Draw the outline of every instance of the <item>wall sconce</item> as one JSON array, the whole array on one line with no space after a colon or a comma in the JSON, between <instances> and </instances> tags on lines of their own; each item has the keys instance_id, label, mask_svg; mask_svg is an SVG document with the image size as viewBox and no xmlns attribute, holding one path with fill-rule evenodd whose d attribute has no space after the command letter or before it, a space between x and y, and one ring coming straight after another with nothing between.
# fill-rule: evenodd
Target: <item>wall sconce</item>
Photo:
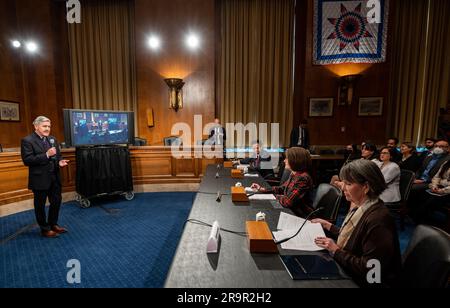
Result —
<instances>
[{"instance_id":1,"label":"wall sconce","mask_svg":"<svg viewBox=\"0 0 450 308\"><path fill-rule=\"evenodd\" d=\"M354 85L355 81L362 75L348 75L340 78L340 82L338 90L338 105L351 105L353 99Z\"/></svg>"},{"instance_id":2,"label":"wall sconce","mask_svg":"<svg viewBox=\"0 0 450 308\"><path fill-rule=\"evenodd\" d=\"M177 110L183 108L183 100L182 89L185 83L184 83L182 79L176 78L167 78L169 79L164 79L164 80L169 87L169 108L175 109L175 111L179 111Z\"/></svg>"}]
</instances>

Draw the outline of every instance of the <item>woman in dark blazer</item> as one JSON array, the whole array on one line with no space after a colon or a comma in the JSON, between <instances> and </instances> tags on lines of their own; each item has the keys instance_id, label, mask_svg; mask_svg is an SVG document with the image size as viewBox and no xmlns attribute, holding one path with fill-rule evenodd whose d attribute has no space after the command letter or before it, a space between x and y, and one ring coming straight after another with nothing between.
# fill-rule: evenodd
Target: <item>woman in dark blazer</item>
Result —
<instances>
[{"instance_id":1,"label":"woman in dark blazer","mask_svg":"<svg viewBox=\"0 0 450 308\"><path fill-rule=\"evenodd\" d=\"M283 207L291 209L297 216L306 217L309 213L313 211L312 206L312 199L311 195L313 188L313 181L309 173L311 169L312 163L311 157L308 151L299 147L289 148L286 154L285 164L285 168L292 171L288 180L280 186L275 186L268 189L261 187L258 183L253 183L251 187L261 192L273 193L278 201Z\"/></svg>"},{"instance_id":2,"label":"woman in dark blazer","mask_svg":"<svg viewBox=\"0 0 450 308\"><path fill-rule=\"evenodd\" d=\"M380 170L375 163L367 160L357 160L343 167L340 173L344 183L344 191L346 198L351 204L350 210L341 228L336 227L329 222L321 219L314 219L312 222L321 224L337 241L327 237L317 237L314 242L320 247L325 248L352 278L361 286L390 286L394 284L401 266L401 258L398 237L394 220L389 211L379 197L386 187L384 178ZM380 272L379 283L371 283L367 277L369 272L372 268L374 260L378 263Z\"/></svg>"},{"instance_id":3,"label":"woman in dark blazer","mask_svg":"<svg viewBox=\"0 0 450 308\"><path fill-rule=\"evenodd\" d=\"M417 155L415 148L411 143L403 142L400 147L402 155L402 159L400 160L399 165L400 169L405 170L409 170L415 173L416 173L421 166L421 160Z\"/></svg>"}]
</instances>

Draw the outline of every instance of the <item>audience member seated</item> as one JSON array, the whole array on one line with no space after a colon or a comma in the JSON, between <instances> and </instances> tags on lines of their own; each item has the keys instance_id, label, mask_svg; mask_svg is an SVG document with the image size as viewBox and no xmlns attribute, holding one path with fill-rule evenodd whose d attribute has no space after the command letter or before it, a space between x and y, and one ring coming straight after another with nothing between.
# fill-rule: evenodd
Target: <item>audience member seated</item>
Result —
<instances>
[{"instance_id":1,"label":"audience member seated","mask_svg":"<svg viewBox=\"0 0 450 308\"><path fill-rule=\"evenodd\" d=\"M433 138L429 137L425 139L425 143L424 143L426 150L420 153L420 155L418 155L422 162L423 162L426 157L431 156L436 142L437 140Z\"/></svg>"},{"instance_id":2,"label":"audience member seated","mask_svg":"<svg viewBox=\"0 0 450 308\"><path fill-rule=\"evenodd\" d=\"M391 161L398 163L400 162L402 158L402 154L398 151L398 145L399 141L398 138L394 137L388 138L386 146L389 148L395 150L391 153L393 154Z\"/></svg>"},{"instance_id":3,"label":"audience member seated","mask_svg":"<svg viewBox=\"0 0 450 308\"><path fill-rule=\"evenodd\" d=\"M357 149L357 145L355 144L351 144L346 146L346 161L349 162L354 161L352 160L360 159L361 157L361 152Z\"/></svg>"},{"instance_id":4,"label":"audience member seated","mask_svg":"<svg viewBox=\"0 0 450 308\"><path fill-rule=\"evenodd\" d=\"M444 163L441 167L437 173L433 178L426 195L424 199L420 202L415 210L412 215L416 223L418 224L426 222L426 220L430 215L432 211L441 209L445 206L448 206L450 203L450 160Z\"/></svg>"},{"instance_id":5,"label":"audience member seated","mask_svg":"<svg viewBox=\"0 0 450 308\"><path fill-rule=\"evenodd\" d=\"M253 151L250 156L250 157L240 160L240 164L250 165L249 171L257 171L260 175L264 177L268 175L273 174L273 167L269 163L265 164L261 162L269 162L271 159L271 157L267 151L261 149L259 142L253 143Z\"/></svg>"},{"instance_id":6,"label":"audience member seated","mask_svg":"<svg viewBox=\"0 0 450 308\"><path fill-rule=\"evenodd\" d=\"M424 160L421 167L416 174L416 180L414 181L413 190L422 189L426 189L434 176L438 171L443 164L450 159L450 156L448 155L449 149L449 145L448 141L444 140L438 140L435 144L431 155L427 156Z\"/></svg>"},{"instance_id":7,"label":"audience member seated","mask_svg":"<svg viewBox=\"0 0 450 308\"><path fill-rule=\"evenodd\" d=\"M417 172L420 167L422 162L420 158L418 156L416 152L415 148L412 144L407 142L403 142L400 147L401 151L402 157L401 161L399 163L400 169L405 170L409 170L415 173Z\"/></svg>"},{"instance_id":8,"label":"audience member seated","mask_svg":"<svg viewBox=\"0 0 450 308\"><path fill-rule=\"evenodd\" d=\"M259 184L253 183L251 187L261 192L273 193L278 201L283 207L291 209L297 216L306 217L309 213L313 211L312 206L312 198L313 182L309 173L311 169L312 163L310 155L308 151L299 147L295 147L287 150L285 162L286 169L290 169L292 171L288 180L280 186L275 186L269 189L262 188Z\"/></svg>"},{"instance_id":9,"label":"audience member seated","mask_svg":"<svg viewBox=\"0 0 450 308\"><path fill-rule=\"evenodd\" d=\"M427 189L433 178L437 173L443 164L449 160L450 160L450 155L448 155L449 147L448 141L444 140L438 140L435 144L433 150L432 155L427 156L424 160L420 169L416 173L416 178L414 181L410 194L408 205L414 215L423 202L425 198L425 190Z\"/></svg>"},{"instance_id":10,"label":"audience member seated","mask_svg":"<svg viewBox=\"0 0 450 308\"><path fill-rule=\"evenodd\" d=\"M364 142L362 143L361 158L363 160L371 160L376 159L377 155L377 150L375 145ZM342 191L343 184L338 175L334 175L331 179L330 184L335 186L341 189Z\"/></svg>"},{"instance_id":11,"label":"audience member seated","mask_svg":"<svg viewBox=\"0 0 450 308\"><path fill-rule=\"evenodd\" d=\"M385 190L386 186L382 173L375 163L365 160L355 160L342 168L340 175L344 182L344 193L347 199L351 204L351 209L340 229L329 222L321 219L315 219L311 221L320 225L331 234L334 239L326 237L319 237L315 239L315 243L328 251L343 268L359 285L368 287L373 285L368 284L367 277L368 272L371 268L367 266L369 260L378 260L381 264L381 285L376 286L393 286L401 268L401 258L398 237L394 220L388 209L379 198L380 194Z\"/></svg>"},{"instance_id":12,"label":"audience member seated","mask_svg":"<svg viewBox=\"0 0 450 308\"><path fill-rule=\"evenodd\" d=\"M396 149L387 147L383 147L380 151L380 158L373 160L377 165L380 169L382 173L386 183L387 187L380 196L379 198L386 203L392 203L401 201L400 186L400 169L398 165L393 161L393 154Z\"/></svg>"}]
</instances>

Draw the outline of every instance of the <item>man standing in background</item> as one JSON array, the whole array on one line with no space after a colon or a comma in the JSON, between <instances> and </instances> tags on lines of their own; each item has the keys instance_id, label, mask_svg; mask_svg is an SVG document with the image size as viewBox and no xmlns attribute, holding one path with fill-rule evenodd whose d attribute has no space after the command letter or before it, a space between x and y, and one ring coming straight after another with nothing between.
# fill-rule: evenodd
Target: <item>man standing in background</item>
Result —
<instances>
[{"instance_id":1,"label":"man standing in background","mask_svg":"<svg viewBox=\"0 0 450 308\"><path fill-rule=\"evenodd\" d=\"M51 122L46 116L39 116L34 121L35 132L22 139L21 146L21 154L24 164L29 167L29 181L28 188L33 191L34 197L34 206L37 223L41 229L42 236L50 238L56 237L60 234L68 231L61 227L57 224L62 197L61 192L61 182L59 168L67 166L69 161L61 159L61 155L58 143L54 137L50 136ZM45 206L48 197L50 204L48 218L46 217Z\"/></svg>"},{"instance_id":2,"label":"man standing in background","mask_svg":"<svg viewBox=\"0 0 450 308\"><path fill-rule=\"evenodd\" d=\"M301 147L305 149L309 149L310 143L309 132L307 126L307 121L308 120L304 119L300 122L300 126L296 127L293 128L291 132L290 139L290 147Z\"/></svg>"}]
</instances>

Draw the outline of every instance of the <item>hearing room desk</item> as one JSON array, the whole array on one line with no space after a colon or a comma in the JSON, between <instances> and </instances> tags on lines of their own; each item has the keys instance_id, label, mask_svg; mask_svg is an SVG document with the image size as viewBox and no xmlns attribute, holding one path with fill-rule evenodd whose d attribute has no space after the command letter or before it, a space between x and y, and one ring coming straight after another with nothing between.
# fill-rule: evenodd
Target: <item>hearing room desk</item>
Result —
<instances>
[{"instance_id":1,"label":"hearing room desk","mask_svg":"<svg viewBox=\"0 0 450 308\"><path fill-rule=\"evenodd\" d=\"M166 280L165 287L189 288L277 288L356 287L355 283L350 280L292 280L282 263L278 254L251 254L248 249L246 237L221 231L220 251L216 254L206 254L206 245L211 229L202 225L187 223L185 227L169 272ZM230 175L230 169L221 169L219 178L214 177L217 171L216 166L210 165L207 169L188 219L196 219L212 224L216 219L219 223L220 227L235 231L245 232L245 221L254 220L257 213L261 211L266 212L266 219L271 230L275 230L280 211L290 212L289 210L275 208L270 201L251 201L243 205L234 204L231 200L230 189L237 181L248 187L253 181L266 185L262 178L254 178L232 179ZM283 250L279 247L281 254L299 254L298 251ZM220 202L216 202L218 190L224 194Z\"/></svg>"}]
</instances>

